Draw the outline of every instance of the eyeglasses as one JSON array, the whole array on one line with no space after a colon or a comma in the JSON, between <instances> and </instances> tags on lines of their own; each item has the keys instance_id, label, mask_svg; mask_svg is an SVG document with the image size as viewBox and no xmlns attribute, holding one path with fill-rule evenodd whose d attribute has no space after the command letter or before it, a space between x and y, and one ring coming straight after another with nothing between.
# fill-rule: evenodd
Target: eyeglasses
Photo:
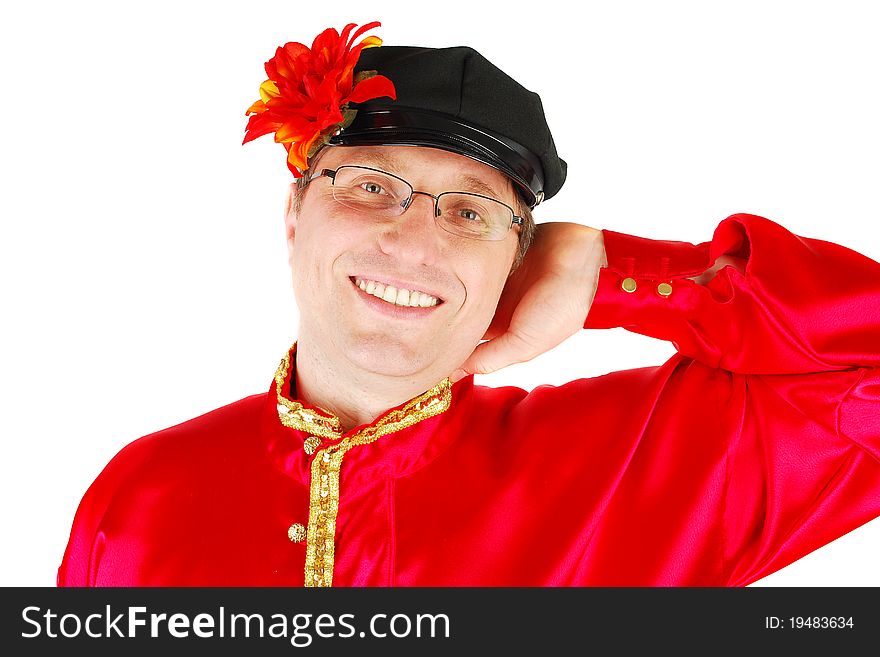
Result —
<instances>
[{"instance_id":1,"label":"eyeglasses","mask_svg":"<svg viewBox=\"0 0 880 657\"><path fill-rule=\"evenodd\" d=\"M438 195L414 190L411 184L398 176L370 167L345 165L334 170L324 169L309 177L306 184L317 178L324 176L331 178L333 199L342 205L349 208L391 218L402 215L411 205L415 194L421 194L434 199L434 216L439 227L454 235L479 240L496 241L503 240L514 224L523 225L523 218L516 215L511 207L500 201L480 194L464 192L444 192Z\"/></svg>"}]
</instances>

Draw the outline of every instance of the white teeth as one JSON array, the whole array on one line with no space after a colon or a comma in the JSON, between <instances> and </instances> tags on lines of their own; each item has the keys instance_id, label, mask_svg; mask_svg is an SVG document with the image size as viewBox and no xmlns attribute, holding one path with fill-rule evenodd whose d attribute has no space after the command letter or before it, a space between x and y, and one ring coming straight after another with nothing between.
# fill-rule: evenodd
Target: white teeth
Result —
<instances>
[{"instance_id":1,"label":"white teeth","mask_svg":"<svg viewBox=\"0 0 880 657\"><path fill-rule=\"evenodd\" d=\"M402 288L399 289L393 286L384 284L376 281L356 278L355 283L361 290L394 305L406 307L432 307L438 305L439 301L437 298L419 291L414 291Z\"/></svg>"}]
</instances>

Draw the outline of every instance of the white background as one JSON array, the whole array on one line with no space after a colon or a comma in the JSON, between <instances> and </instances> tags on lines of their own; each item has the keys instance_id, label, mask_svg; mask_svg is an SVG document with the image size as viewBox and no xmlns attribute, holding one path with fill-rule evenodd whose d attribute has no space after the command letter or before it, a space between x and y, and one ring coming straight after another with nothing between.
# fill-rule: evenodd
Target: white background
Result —
<instances>
[{"instance_id":1,"label":"white background","mask_svg":"<svg viewBox=\"0 0 880 657\"><path fill-rule=\"evenodd\" d=\"M0 585L52 585L79 498L107 461L129 441L269 387L277 362L295 337L296 320L281 219L288 174L282 148L267 137L242 147L246 108L256 99L265 61L286 41L309 41L324 27L380 20L385 43L434 46L471 45L541 96L560 152L570 165L564 190L536 212L538 220L568 220L655 238L705 242L721 218L736 212L761 213L799 234L839 242L880 260L880 145L878 77L880 23L870 1L590 2L525 2L279 2L82 2L5 3L0 18L0 167L0 276L2 295L2 451L0 475L3 540ZM617 330L582 332L548 355L483 379L482 383L532 386L660 362L673 354L669 344ZM880 525L878 519L762 581L760 585L880 585Z\"/></svg>"}]
</instances>

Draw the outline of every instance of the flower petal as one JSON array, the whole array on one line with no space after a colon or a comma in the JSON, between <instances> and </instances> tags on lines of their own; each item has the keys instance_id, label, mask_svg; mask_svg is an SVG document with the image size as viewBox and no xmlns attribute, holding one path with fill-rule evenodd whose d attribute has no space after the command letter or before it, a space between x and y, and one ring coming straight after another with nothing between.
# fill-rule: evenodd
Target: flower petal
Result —
<instances>
[{"instance_id":1,"label":"flower petal","mask_svg":"<svg viewBox=\"0 0 880 657\"><path fill-rule=\"evenodd\" d=\"M384 76L380 75L376 75L360 82L354 87L351 94L345 100L349 102L356 102L358 103L380 97L388 97L393 100L396 99L396 90L391 80Z\"/></svg>"},{"instance_id":2,"label":"flower petal","mask_svg":"<svg viewBox=\"0 0 880 657\"><path fill-rule=\"evenodd\" d=\"M288 165L291 165L302 171L308 168L307 155L312 142L318 137L317 133L308 140L299 142L290 146L288 153Z\"/></svg>"},{"instance_id":3,"label":"flower petal","mask_svg":"<svg viewBox=\"0 0 880 657\"><path fill-rule=\"evenodd\" d=\"M258 100L250 106L246 112L246 115L265 112L267 108L265 104L262 100Z\"/></svg>"},{"instance_id":4,"label":"flower petal","mask_svg":"<svg viewBox=\"0 0 880 657\"><path fill-rule=\"evenodd\" d=\"M261 85L259 90L261 98L264 102L268 102L272 98L279 96L279 91L277 85L271 80L266 80Z\"/></svg>"},{"instance_id":5,"label":"flower petal","mask_svg":"<svg viewBox=\"0 0 880 657\"><path fill-rule=\"evenodd\" d=\"M337 59L341 58L346 50L350 47L349 36L351 32L357 25L354 23L350 23L345 26L340 35L336 51L333 58Z\"/></svg>"},{"instance_id":6,"label":"flower petal","mask_svg":"<svg viewBox=\"0 0 880 657\"><path fill-rule=\"evenodd\" d=\"M370 36L362 40L360 44L362 48L377 47L381 46L383 42L379 37Z\"/></svg>"},{"instance_id":7,"label":"flower petal","mask_svg":"<svg viewBox=\"0 0 880 657\"><path fill-rule=\"evenodd\" d=\"M350 48L357 38L366 32L377 27L381 26L381 22L375 21L370 23L366 24L361 27L352 35L350 40L347 45Z\"/></svg>"},{"instance_id":8,"label":"flower petal","mask_svg":"<svg viewBox=\"0 0 880 657\"><path fill-rule=\"evenodd\" d=\"M329 60L330 54L335 51L337 42L340 40L340 34L333 28L328 28L317 36L313 42L311 49L312 53L326 53L326 59Z\"/></svg>"},{"instance_id":9,"label":"flower petal","mask_svg":"<svg viewBox=\"0 0 880 657\"><path fill-rule=\"evenodd\" d=\"M274 119L267 113L263 113L250 116L247 126L243 144L264 135L275 131L281 127L281 123Z\"/></svg>"}]
</instances>

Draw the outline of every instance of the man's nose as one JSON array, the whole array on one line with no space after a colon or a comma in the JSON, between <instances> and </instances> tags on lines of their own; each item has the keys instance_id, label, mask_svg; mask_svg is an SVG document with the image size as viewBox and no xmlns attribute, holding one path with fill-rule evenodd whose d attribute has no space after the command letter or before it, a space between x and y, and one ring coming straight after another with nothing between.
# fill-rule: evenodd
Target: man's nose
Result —
<instances>
[{"instance_id":1,"label":"man's nose","mask_svg":"<svg viewBox=\"0 0 880 657\"><path fill-rule=\"evenodd\" d=\"M403 213L399 216L386 222L379 236L379 244L382 251L399 259L414 264L431 264L436 260L439 250L439 237L434 215L435 209L435 201L432 195L422 192L414 192Z\"/></svg>"}]
</instances>

